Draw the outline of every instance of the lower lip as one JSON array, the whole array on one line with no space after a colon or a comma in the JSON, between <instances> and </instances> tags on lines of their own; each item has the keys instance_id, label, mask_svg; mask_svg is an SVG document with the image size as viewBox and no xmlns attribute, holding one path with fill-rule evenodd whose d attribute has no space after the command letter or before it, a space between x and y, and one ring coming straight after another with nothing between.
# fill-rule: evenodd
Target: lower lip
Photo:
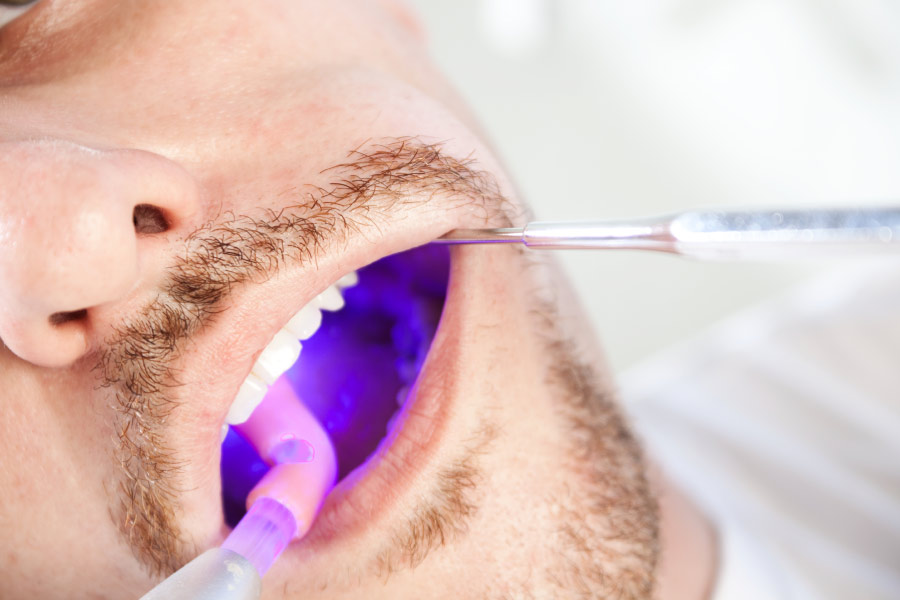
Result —
<instances>
[{"instance_id":1,"label":"lower lip","mask_svg":"<svg viewBox=\"0 0 900 600\"><path fill-rule=\"evenodd\" d=\"M310 550L321 551L336 541L357 535L370 528L388 513L395 501L417 478L429 461L439 443L446 424L449 409L446 385L448 365L452 365L456 342L448 333L448 325L463 297L449 284L439 327L433 339L424 364L390 434L384 438L371 456L341 480L327 498L315 523L302 543Z\"/></svg>"}]
</instances>

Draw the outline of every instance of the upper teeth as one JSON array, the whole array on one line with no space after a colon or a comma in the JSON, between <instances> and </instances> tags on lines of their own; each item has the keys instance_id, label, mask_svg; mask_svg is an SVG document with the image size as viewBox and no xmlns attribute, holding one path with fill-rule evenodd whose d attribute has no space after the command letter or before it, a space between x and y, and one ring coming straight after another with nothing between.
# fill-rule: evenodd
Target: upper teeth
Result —
<instances>
[{"instance_id":1,"label":"upper teeth","mask_svg":"<svg viewBox=\"0 0 900 600\"><path fill-rule=\"evenodd\" d=\"M246 421L268 392L268 388L295 363L301 352L301 340L305 340L312 336L319 327L322 320L321 310L337 311L345 305L341 289L355 285L358 279L354 271L342 277L336 284L329 287L296 313L290 320L273 338L263 351L239 390L226 416L226 424L236 425Z\"/></svg>"},{"instance_id":2,"label":"upper teeth","mask_svg":"<svg viewBox=\"0 0 900 600\"><path fill-rule=\"evenodd\" d=\"M341 289L355 286L358 282L358 275L355 271L351 271L339 279L335 284Z\"/></svg>"},{"instance_id":3,"label":"upper teeth","mask_svg":"<svg viewBox=\"0 0 900 600\"><path fill-rule=\"evenodd\" d=\"M305 340L312 336L319 327L322 320L322 314L320 309L313 303L305 306L287 323L283 329L288 331L293 334L300 340Z\"/></svg>"},{"instance_id":4,"label":"upper teeth","mask_svg":"<svg viewBox=\"0 0 900 600\"><path fill-rule=\"evenodd\" d=\"M320 309L332 311L340 310L344 305L344 300L340 291L336 285L332 285L315 298L315 302Z\"/></svg>"},{"instance_id":5,"label":"upper teeth","mask_svg":"<svg viewBox=\"0 0 900 600\"><path fill-rule=\"evenodd\" d=\"M264 381L266 385L271 385L286 371L294 364L300 355L301 347L300 341L291 333L282 329L276 334L260 355L252 369L250 374L255 375Z\"/></svg>"},{"instance_id":6,"label":"upper teeth","mask_svg":"<svg viewBox=\"0 0 900 600\"><path fill-rule=\"evenodd\" d=\"M251 373L245 380L241 386L230 408L226 417L226 423L232 425L245 422L250 416L252 412L261 402L268 390L268 386L261 380Z\"/></svg>"}]
</instances>

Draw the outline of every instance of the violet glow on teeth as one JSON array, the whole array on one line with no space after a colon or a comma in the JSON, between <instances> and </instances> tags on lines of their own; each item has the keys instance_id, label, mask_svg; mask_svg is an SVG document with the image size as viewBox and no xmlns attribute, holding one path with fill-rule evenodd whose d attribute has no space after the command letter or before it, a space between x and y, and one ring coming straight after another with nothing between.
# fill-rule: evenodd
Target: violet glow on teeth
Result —
<instances>
[{"instance_id":1,"label":"violet glow on teeth","mask_svg":"<svg viewBox=\"0 0 900 600\"><path fill-rule=\"evenodd\" d=\"M392 416L399 410L398 395L402 401L419 373L437 329L446 296L449 273L449 252L446 247L424 246L384 258L360 270L358 284L343 291L346 307L336 312L325 312L320 329L304 343L299 360L284 374L297 394L328 432L337 454L340 480L366 460L386 436ZM244 514L246 497L269 468L252 446L230 428L222 444L221 470L223 502L226 522L233 527Z\"/></svg>"}]
</instances>

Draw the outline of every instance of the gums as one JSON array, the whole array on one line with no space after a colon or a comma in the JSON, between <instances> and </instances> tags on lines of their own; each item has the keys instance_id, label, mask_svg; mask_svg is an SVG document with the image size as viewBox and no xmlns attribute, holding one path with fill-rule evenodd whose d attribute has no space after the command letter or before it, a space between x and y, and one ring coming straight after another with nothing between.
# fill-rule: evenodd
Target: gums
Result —
<instances>
[{"instance_id":1,"label":"gums","mask_svg":"<svg viewBox=\"0 0 900 600\"><path fill-rule=\"evenodd\" d=\"M446 247L424 246L384 258L359 270L359 284L344 291L345 306L341 311L324 313L322 325L313 337L304 342L300 358L284 376L328 433L336 449L340 480L364 462L386 435L391 417L406 398L406 393L419 373L437 329L446 296L449 273L449 252ZM269 468L247 441L230 428L222 445L221 471L223 503L226 523L233 527L243 515L248 494Z\"/></svg>"}]
</instances>

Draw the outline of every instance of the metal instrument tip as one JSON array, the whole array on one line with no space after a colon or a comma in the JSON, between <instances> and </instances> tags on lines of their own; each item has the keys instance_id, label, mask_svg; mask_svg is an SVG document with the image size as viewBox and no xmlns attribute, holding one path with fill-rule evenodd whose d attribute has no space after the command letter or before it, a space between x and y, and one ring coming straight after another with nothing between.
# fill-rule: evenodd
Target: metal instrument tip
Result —
<instances>
[{"instance_id":1,"label":"metal instrument tip","mask_svg":"<svg viewBox=\"0 0 900 600\"><path fill-rule=\"evenodd\" d=\"M434 240L432 243L449 245L466 244L514 243L523 243L523 228L496 228L494 229L456 229L449 232L443 236Z\"/></svg>"}]
</instances>

